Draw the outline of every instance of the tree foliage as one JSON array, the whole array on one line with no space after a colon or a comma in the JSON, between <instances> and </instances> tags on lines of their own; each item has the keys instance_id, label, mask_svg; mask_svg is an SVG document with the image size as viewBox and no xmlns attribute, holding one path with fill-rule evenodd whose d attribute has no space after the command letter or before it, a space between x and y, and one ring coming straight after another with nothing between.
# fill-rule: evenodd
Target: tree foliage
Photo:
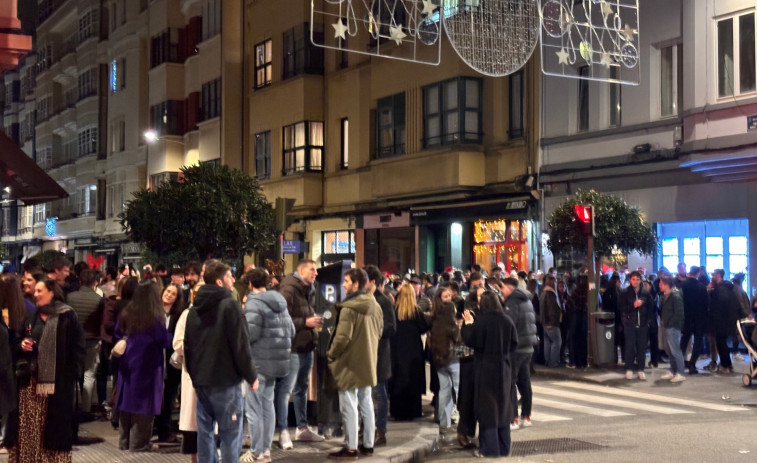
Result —
<instances>
[{"instance_id":1,"label":"tree foliage","mask_svg":"<svg viewBox=\"0 0 757 463\"><path fill-rule=\"evenodd\" d=\"M154 191L143 189L133 194L133 199L127 202L125 210L119 217L122 228L132 241L142 243L165 264L183 263L191 259L220 258L227 260L236 260L251 252L266 249L276 241L275 218L272 206L264 197L256 180L236 169L207 163L182 168L181 180L173 179L163 184Z\"/></svg>"},{"instance_id":2,"label":"tree foliage","mask_svg":"<svg viewBox=\"0 0 757 463\"><path fill-rule=\"evenodd\" d=\"M594 248L596 256L609 256L616 250L624 254L636 251L645 255L650 255L656 250L657 240L656 234L638 210L630 206L624 201L616 196L593 191L578 190L574 195L562 203L553 213L548 222L549 228L549 249L554 254L573 249L586 250L587 240L582 234L574 214L575 204L593 205L595 226Z\"/></svg>"},{"instance_id":3,"label":"tree foliage","mask_svg":"<svg viewBox=\"0 0 757 463\"><path fill-rule=\"evenodd\" d=\"M52 263L56 258L63 257L67 257L59 251L51 249L40 252L30 257L36 261L39 268L45 271L49 271Z\"/></svg>"}]
</instances>

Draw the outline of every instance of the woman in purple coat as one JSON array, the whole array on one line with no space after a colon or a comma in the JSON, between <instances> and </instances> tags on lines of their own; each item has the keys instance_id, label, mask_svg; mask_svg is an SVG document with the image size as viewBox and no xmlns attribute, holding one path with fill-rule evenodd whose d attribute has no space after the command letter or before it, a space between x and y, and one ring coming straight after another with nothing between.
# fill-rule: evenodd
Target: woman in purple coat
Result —
<instances>
[{"instance_id":1,"label":"woman in purple coat","mask_svg":"<svg viewBox=\"0 0 757 463\"><path fill-rule=\"evenodd\" d=\"M160 414L163 394L164 362L164 349L171 347L171 335L166 328L159 288L156 283L150 280L145 280L138 285L131 301L124 309L115 332L127 338L126 350L120 360L116 405L120 412L119 448L123 450L140 451L154 451L156 447L150 444L154 416Z\"/></svg>"}]
</instances>

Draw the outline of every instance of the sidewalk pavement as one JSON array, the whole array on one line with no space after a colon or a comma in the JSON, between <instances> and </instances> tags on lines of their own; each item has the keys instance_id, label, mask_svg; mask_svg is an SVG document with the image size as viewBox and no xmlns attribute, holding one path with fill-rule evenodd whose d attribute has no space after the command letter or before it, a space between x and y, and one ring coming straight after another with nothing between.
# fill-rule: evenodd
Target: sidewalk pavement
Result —
<instances>
[{"instance_id":1,"label":"sidewalk pavement","mask_svg":"<svg viewBox=\"0 0 757 463\"><path fill-rule=\"evenodd\" d=\"M84 439L95 442L89 445L78 445L74 447L72 463L89 463L158 462L165 463L180 462L185 463L189 462L189 456L180 454L179 444L160 444L160 451L153 453L137 453L123 452L118 449L118 431L113 430L109 422L96 421L81 424L80 434ZM360 461L368 463L396 463L421 462L431 451L438 433L438 426L431 421L429 416L425 416L410 422L389 422L387 436L388 446L376 448L373 457L360 457ZM333 438L319 443L305 443L295 442L292 450L284 451L279 448L275 439L272 448L272 461L277 462L308 462L329 461L326 454L341 449L343 438ZM1 455L0 463L5 463L9 460L6 455ZM429 406L423 410L430 410Z\"/></svg>"}]
</instances>

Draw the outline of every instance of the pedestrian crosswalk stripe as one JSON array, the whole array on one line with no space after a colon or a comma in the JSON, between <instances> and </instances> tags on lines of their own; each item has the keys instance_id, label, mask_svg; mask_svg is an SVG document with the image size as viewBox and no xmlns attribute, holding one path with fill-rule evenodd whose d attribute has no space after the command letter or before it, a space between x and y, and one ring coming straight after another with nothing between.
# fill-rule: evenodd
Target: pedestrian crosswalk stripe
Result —
<instances>
[{"instance_id":1,"label":"pedestrian crosswalk stripe","mask_svg":"<svg viewBox=\"0 0 757 463\"><path fill-rule=\"evenodd\" d=\"M531 417L531 421L544 422L570 421L572 418L556 415L541 412L540 410L532 413ZM535 405L537 400L534 400Z\"/></svg>"},{"instance_id":2,"label":"pedestrian crosswalk stripe","mask_svg":"<svg viewBox=\"0 0 757 463\"><path fill-rule=\"evenodd\" d=\"M589 384L571 381L565 382L554 382L550 384L589 391L598 392L613 395L664 402L670 404L688 406L718 411L745 411L749 409L743 407L728 405L717 404L674 397L670 397L631 390L620 389Z\"/></svg>"},{"instance_id":3,"label":"pedestrian crosswalk stripe","mask_svg":"<svg viewBox=\"0 0 757 463\"><path fill-rule=\"evenodd\" d=\"M691 411L642 403L638 403L595 395L590 395L556 389L540 386L533 386L532 388L534 393L554 396L599 404L629 408L636 410L641 410L650 412L670 415L671 414L680 414L695 413Z\"/></svg>"},{"instance_id":4,"label":"pedestrian crosswalk stripe","mask_svg":"<svg viewBox=\"0 0 757 463\"><path fill-rule=\"evenodd\" d=\"M533 397L533 403L538 406L542 406L564 410L573 411L596 416L605 417L630 416L633 414L614 410L603 409L581 405L573 403L563 402L556 401L539 397Z\"/></svg>"}]
</instances>

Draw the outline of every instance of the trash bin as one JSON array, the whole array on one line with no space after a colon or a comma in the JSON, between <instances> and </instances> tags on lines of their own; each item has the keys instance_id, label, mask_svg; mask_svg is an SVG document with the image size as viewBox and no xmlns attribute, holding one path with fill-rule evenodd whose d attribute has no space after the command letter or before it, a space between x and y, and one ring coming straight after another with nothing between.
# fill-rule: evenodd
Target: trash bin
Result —
<instances>
[{"instance_id":1,"label":"trash bin","mask_svg":"<svg viewBox=\"0 0 757 463\"><path fill-rule=\"evenodd\" d=\"M597 312L591 314L595 348L594 357L594 362L598 365L610 365L617 361L617 355L615 347L615 314L611 312Z\"/></svg>"}]
</instances>

